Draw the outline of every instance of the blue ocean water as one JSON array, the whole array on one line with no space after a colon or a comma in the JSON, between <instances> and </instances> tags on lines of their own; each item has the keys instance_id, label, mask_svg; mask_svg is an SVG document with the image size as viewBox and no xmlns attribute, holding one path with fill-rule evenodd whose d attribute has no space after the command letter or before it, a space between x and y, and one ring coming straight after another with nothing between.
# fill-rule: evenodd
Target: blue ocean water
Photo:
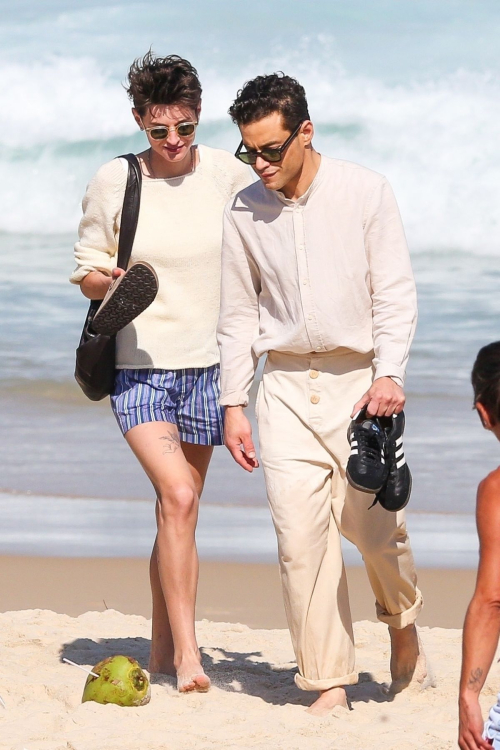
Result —
<instances>
[{"instance_id":1,"label":"blue ocean water","mask_svg":"<svg viewBox=\"0 0 500 750\"><path fill-rule=\"evenodd\" d=\"M419 290L420 319L408 373L407 454L414 476L413 510L422 512L472 514L477 481L499 461L496 442L482 431L471 406L469 371L478 347L499 337L500 151L498 140L500 113L499 59L496 50L500 24L500 8L496 0L418 0L323 0L307 6L295 0L257 0L249 7L227 1L166 3L90 0L78 2L19 0L14 4L0 0L0 171L0 352L0 489L49 497L150 498L150 486L123 442L106 405L86 403L72 380L73 356L86 306L78 290L67 283L84 187L98 166L118 153L144 147L122 85L130 62L151 47L159 54L177 53L188 57L199 70L204 89L199 141L232 150L239 136L225 112L243 81L259 73L282 70L298 77L305 86L316 131L315 144L320 152L358 162L386 174L396 191L408 236ZM203 499L212 505L245 507L249 521L266 502L262 478L243 475L221 449L217 450Z\"/></svg>"}]
</instances>

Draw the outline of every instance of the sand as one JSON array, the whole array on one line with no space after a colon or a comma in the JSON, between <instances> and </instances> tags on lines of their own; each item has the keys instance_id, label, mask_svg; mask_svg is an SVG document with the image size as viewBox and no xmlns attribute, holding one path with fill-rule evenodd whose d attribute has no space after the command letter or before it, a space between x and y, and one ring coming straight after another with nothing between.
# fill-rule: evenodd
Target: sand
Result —
<instances>
[{"instance_id":1,"label":"sand","mask_svg":"<svg viewBox=\"0 0 500 750\"><path fill-rule=\"evenodd\" d=\"M423 690L411 688L389 701L381 686L388 681L389 642L384 625L364 621L355 625L358 668L362 670L360 683L348 689L353 711L338 709L325 718L312 717L304 711L314 695L297 690L293 682L295 667L287 630L253 630L244 625L201 621L197 626L205 666L215 685L208 694L179 695L169 682L153 683L151 703L141 708L129 708L80 702L86 675L61 661L63 655L89 668L107 655L127 653L146 665L149 645L150 623L142 616L124 615L113 610L87 613L75 618L45 610L29 610L0 614L0 630L3 648L0 664L0 691L7 709L0 708L0 748L11 750L187 750L197 749L314 750L418 749L443 750L456 747L456 696L460 657L460 630L421 628L421 637L436 674L436 687ZM496 667L488 679L482 698L485 711L494 698L499 674Z\"/></svg>"},{"instance_id":2,"label":"sand","mask_svg":"<svg viewBox=\"0 0 500 750\"><path fill-rule=\"evenodd\" d=\"M0 611L41 608L75 616L91 610L115 609L127 614L139 614L149 618L151 610L147 560L130 558L46 558L15 556L0 556ZM243 623L251 627L272 629L286 627L277 565L203 561L201 563L199 592L197 606L197 619ZM462 627L465 610L472 594L476 575L474 570L422 569L418 570L420 587L424 595L425 605L418 621L422 625L458 628ZM375 620L374 600L364 568L351 566L347 571L353 620Z\"/></svg>"},{"instance_id":3,"label":"sand","mask_svg":"<svg viewBox=\"0 0 500 750\"><path fill-rule=\"evenodd\" d=\"M421 618L420 635L436 676L436 687L422 690L413 687L390 701L382 686L389 682L389 643L386 627L374 620L373 600L363 568L348 569L353 616L356 620L355 633L360 684L348 689L353 711L338 709L326 718L311 717L305 710L316 694L299 691L292 680L296 667L285 622L276 566L202 562L198 606L198 634L206 669L215 685L208 695L180 696L170 682L153 683L151 704L137 709L80 703L86 675L61 661L63 656L89 668L105 657L117 653L131 655L147 666L150 632L150 607L146 560L84 559L4 557L0 559L0 693L7 707L0 707L0 750L187 750L208 748L274 750L402 750L443 750L457 747L457 689L460 664L461 631L432 625L460 626L474 583L474 571L420 570L420 582L427 603ZM482 702L485 714L500 687L499 667L495 664L483 691Z\"/></svg>"}]
</instances>

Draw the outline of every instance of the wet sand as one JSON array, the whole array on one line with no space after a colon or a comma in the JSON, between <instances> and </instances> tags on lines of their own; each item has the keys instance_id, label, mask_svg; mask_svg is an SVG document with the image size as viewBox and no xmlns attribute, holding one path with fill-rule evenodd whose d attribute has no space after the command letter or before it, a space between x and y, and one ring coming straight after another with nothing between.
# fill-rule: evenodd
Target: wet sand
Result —
<instances>
[{"instance_id":1,"label":"wet sand","mask_svg":"<svg viewBox=\"0 0 500 750\"><path fill-rule=\"evenodd\" d=\"M148 560L133 558L67 558L0 556L0 611L35 609L49 609L58 613L76 616L88 611L102 611L108 608L117 610L125 614L136 614L149 618L151 614L148 571ZM197 611L197 618L228 622L239 622L253 628L286 628L277 565L201 561ZM419 585L424 595L425 605L418 622L422 626L453 628L461 628L466 608L473 591L475 580L475 570L439 569L419 569ZM364 569L360 567L349 567L348 574L352 616L354 621L367 620L375 621L373 596Z\"/></svg>"}]
</instances>

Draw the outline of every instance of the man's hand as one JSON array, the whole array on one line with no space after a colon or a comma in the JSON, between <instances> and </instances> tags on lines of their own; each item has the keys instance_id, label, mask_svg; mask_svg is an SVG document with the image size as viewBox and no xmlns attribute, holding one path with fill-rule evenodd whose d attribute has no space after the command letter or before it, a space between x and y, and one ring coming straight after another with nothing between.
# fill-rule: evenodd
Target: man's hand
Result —
<instances>
[{"instance_id":1,"label":"man's hand","mask_svg":"<svg viewBox=\"0 0 500 750\"><path fill-rule=\"evenodd\" d=\"M398 414L403 410L405 403L405 396L402 388L398 385L389 377L382 377L375 380L371 387L355 405L351 414L351 418L355 416L364 406L367 406L367 414L372 417L376 416L383 417L383 416L390 417L394 414Z\"/></svg>"},{"instance_id":2,"label":"man's hand","mask_svg":"<svg viewBox=\"0 0 500 750\"><path fill-rule=\"evenodd\" d=\"M491 744L482 738L484 724L479 703L477 698L465 701L461 698L459 702L459 733L458 744L461 750L491 750Z\"/></svg>"},{"instance_id":3,"label":"man's hand","mask_svg":"<svg viewBox=\"0 0 500 750\"><path fill-rule=\"evenodd\" d=\"M236 462L248 472L252 472L254 468L258 468L259 463L256 457L256 453L252 438L252 430L251 425L248 419L245 415L242 406L230 406L225 408L224 432L225 438L225 444Z\"/></svg>"}]
</instances>

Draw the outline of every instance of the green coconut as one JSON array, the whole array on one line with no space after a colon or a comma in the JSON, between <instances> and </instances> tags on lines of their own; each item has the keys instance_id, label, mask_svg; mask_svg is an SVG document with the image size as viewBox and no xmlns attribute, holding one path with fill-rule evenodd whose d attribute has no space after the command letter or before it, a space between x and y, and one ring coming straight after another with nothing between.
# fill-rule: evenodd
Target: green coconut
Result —
<instances>
[{"instance_id":1,"label":"green coconut","mask_svg":"<svg viewBox=\"0 0 500 750\"><path fill-rule=\"evenodd\" d=\"M118 655L104 659L91 669L98 677L90 674L86 681L82 698L82 702L92 701L104 704L112 703L122 706L139 706L147 704L150 700L150 687L148 678L136 660L127 656Z\"/></svg>"}]
</instances>

